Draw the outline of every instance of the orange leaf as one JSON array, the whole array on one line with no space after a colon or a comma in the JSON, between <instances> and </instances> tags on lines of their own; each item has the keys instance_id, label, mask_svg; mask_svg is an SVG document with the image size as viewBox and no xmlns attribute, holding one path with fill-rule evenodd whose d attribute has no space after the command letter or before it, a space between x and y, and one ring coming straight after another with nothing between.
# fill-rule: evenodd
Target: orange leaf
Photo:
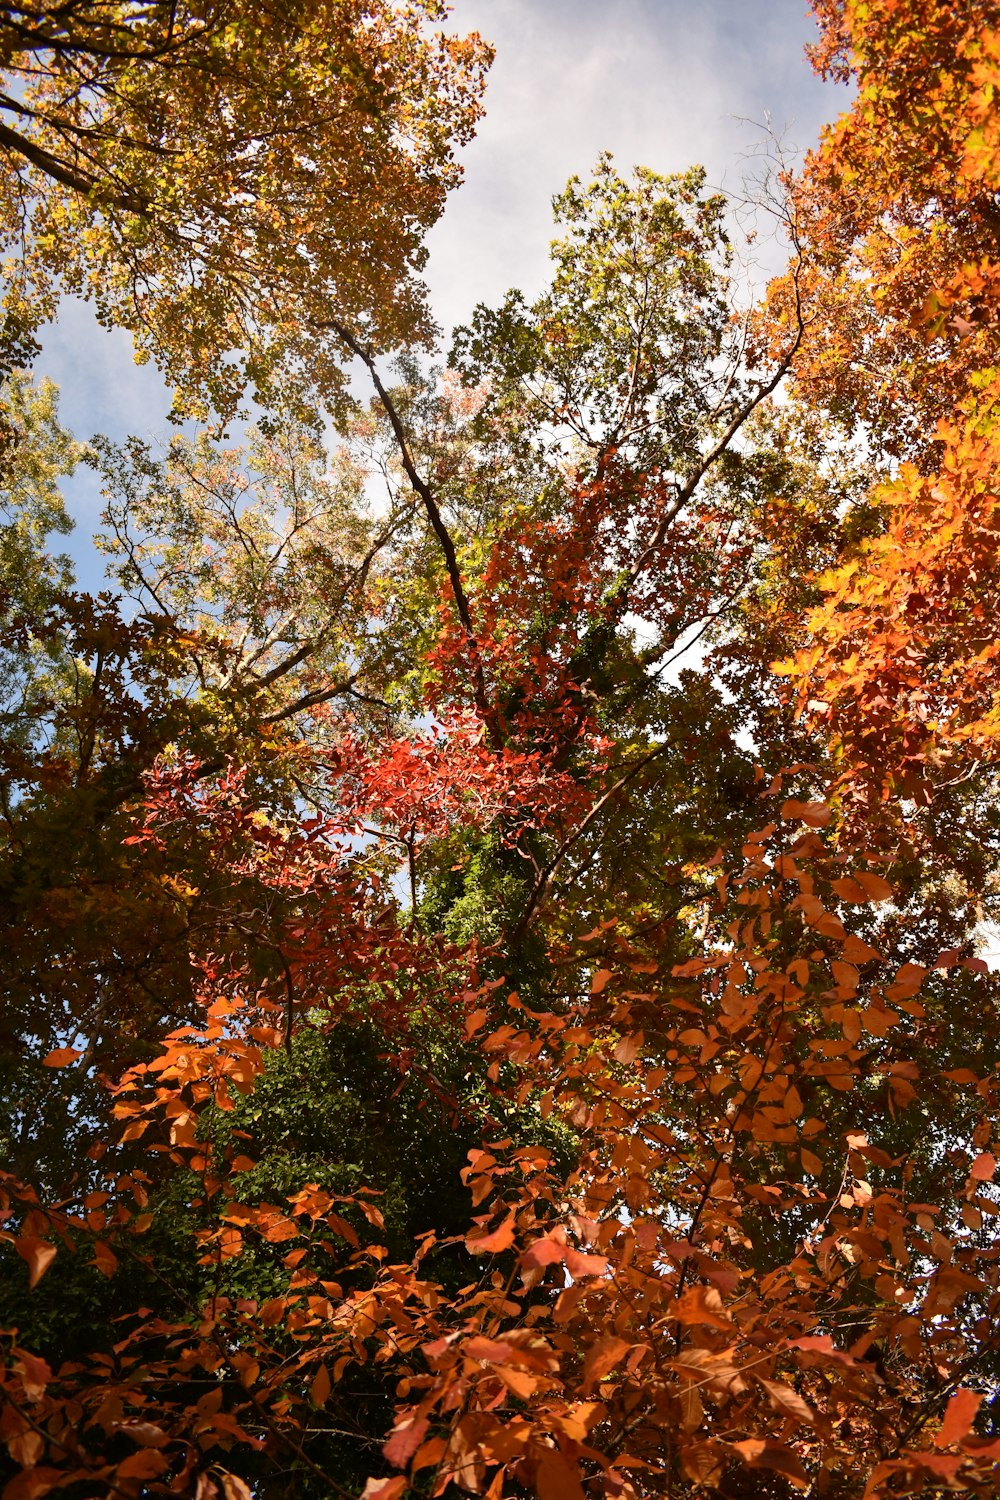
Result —
<instances>
[{"instance_id":1,"label":"orange leaf","mask_svg":"<svg viewBox=\"0 0 1000 1500\"><path fill-rule=\"evenodd\" d=\"M121 1478L140 1479L151 1479L163 1473L168 1467L168 1461L164 1455L155 1449L141 1449L122 1461L117 1468L117 1476Z\"/></svg>"},{"instance_id":2,"label":"orange leaf","mask_svg":"<svg viewBox=\"0 0 1000 1500\"><path fill-rule=\"evenodd\" d=\"M793 1451L781 1445L768 1443L761 1440L749 1439L731 1443L730 1447L737 1452L750 1467L769 1469L783 1474L798 1488L807 1488L809 1483L808 1477L800 1459Z\"/></svg>"},{"instance_id":3,"label":"orange leaf","mask_svg":"<svg viewBox=\"0 0 1000 1500\"><path fill-rule=\"evenodd\" d=\"M117 1269L118 1263L117 1258L109 1246L101 1241L94 1241L94 1264L104 1276L111 1277Z\"/></svg>"},{"instance_id":4,"label":"orange leaf","mask_svg":"<svg viewBox=\"0 0 1000 1500\"><path fill-rule=\"evenodd\" d=\"M545 1382L544 1377L507 1366L501 1365L496 1368L496 1373L506 1386L519 1400L527 1401Z\"/></svg>"},{"instance_id":5,"label":"orange leaf","mask_svg":"<svg viewBox=\"0 0 1000 1500\"><path fill-rule=\"evenodd\" d=\"M504 1221L491 1231L482 1229L470 1231L465 1240L466 1248L473 1254L499 1253L510 1248L514 1241L515 1216L513 1209Z\"/></svg>"},{"instance_id":6,"label":"orange leaf","mask_svg":"<svg viewBox=\"0 0 1000 1500\"><path fill-rule=\"evenodd\" d=\"M826 804L820 801L808 801L804 802L791 799L782 804L781 816L786 819L793 819L806 823L809 827L818 828L825 827L830 821L832 815L831 810Z\"/></svg>"},{"instance_id":7,"label":"orange leaf","mask_svg":"<svg viewBox=\"0 0 1000 1500\"><path fill-rule=\"evenodd\" d=\"M6 1444L8 1454L14 1462L24 1468L33 1468L42 1456L45 1448L45 1440L41 1433L28 1429L7 1437Z\"/></svg>"},{"instance_id":8,"label":"orange leaf","mask_svg":"<svg viewBox=\"0 0 1000 1500\"><path fill-rule=\"evenodd\" d=\"M713 1287L698 1286L690 1288L682 1294L673 1315L680 1323L708 1325L720 1328L726 1328L732 1323L725 1311L719 1291Z\"/></svg>"},{"instance_id":9,"label":"orange leaf","mask_svg":"<svg viewBox=\"0 0 1000 1500\"><path fill-rule=\"evenodd\" d=\"M866 871L859 871L854 878L864 887L869 899L874 902L880 902L891 900L894 894L892 886L882 877Z\"/></svg>"},{"instance_id":10,"label":"orange leaf","mask_svg":"<svg viewBox=\"0 0 1000 1500\"><path fill-rule=\"evenodd\" d=\"M938 1447L944 1447L960 1441L967 1436L983 1398L982 1394L963 1388L955 1392L949 1400L940 1430L933 1440Z\"/></svg>"},{"instance_id":11,"label":"orange leaf","mask_svg":"<svg viewBox=\"0 0 1000 1500\"><path fill-rule=\"evenodd\" d=\"M912 963L904 963L898 971L894 980L885 990L885 995L888 1000L893 1001L910 998L919 992L928 971L923 965Z\"/></svg>"},{"instance_id":12,"label":"orange leaf","mask_svg":"<svg viewBox=\"0 0 1000 1500\"><path fill-rule=\"evenodd\" d=\"M15 1243L16 1252L27 1262L29 1269L29 1288L34 1288L54 1259L57 1253L56 1246L49 1242L33 1236L19 1238Z\"/></svg>"},{"instance_id":13,"label":"orange leaf","mask_svg":"<svg viewBox=\"0 0 1000 1500\"><path fill-rule=\"evenodd\" d=\"M604 1256L586 1254L578 1251L568 1245L564 1251L563 1257L567 1272L575 1280L593 1276L602 1276L607 1272L608 1262Z\"/></svg>"},{"instance_id":14,"label":"orange leaf","mask_svg":"<svg viewBox=\"0 0 1000 1500\"><path fill-rule=\"evenodd\" d=\"M474 1336L463 1345L463 1353L474 1359L494 1363L506 1362L514 1352L514 1346L509 1343L480 1336Z\"/></svg>"},{"instance_id":15,"label":"orange leaf","mask_svg":"<svg viewBox=\"0 0 1000 1500\"><path fill-rule=\"evenodd\" d=\"M402 1475L389 1478L368 1478L362 1496L362 1500L396 1500L404 1493L408 1486L408 1479Z\"/></svg>"},{"instance_id":16,"label":"orange leaf","mask_svg":"<svg viewBox=\"0 0 1000 1500\"><path fill-rule=\"evenodd\" d=\"M997 1164L995 1157L990 1152L983 1152L977 1156L972 1165L970 1175L974 1179L980 1181L991 1181L995 1173Z\"/></svg>"},{"instance_id":17,"label":"orange leaf","mask_svg":"<svg viewBox=\"0 0 1000 1500\"><path fill-rule=\"evenodd\" d=\"M856 880L850 877L843 877L832 880L831 884L836 893L842 900L855 904L864 904L870 899L864 887Z\"/></svg>"},{"instance_id":18,"label":"orange leaf","mask_svg":"<svg viewBox=\"0 0 1000 1500\"><path fill-rule=\"evenodd\" d=\"M310 1387L310 1396L314 1405L323 1407L329 1396L332 1388L329 1374L325 1366L321 1364L317 1370Z\"/></svg>"},{"instance_id":19,"label":"orange leaf","mask_svg":"<svg viewBox=\"0 0 1000 1500\"><path fill-rule=\"evenodd\" d=\"M536 1469L535 1484L540 1500L586 1500L577 1472L558 1451L552 1449L546 1451L538 1462Z\"/></svg>"},{"instance_id":20,"label":"orange leaf","mask_svg":"<svg viewBox=\"0 0 1000 1500\"><path fill-rule=\"evenodd\" d=\"M56 1486L66 1484L66 1474L64 1470L48 1467L32 1467L23 1470L9 1481L3 1491L3 1500L34 1500L52 1491Z\"/></svg>"},{"instance_id":21,"label":"orange leaf","mask_svg":"<svg viewBox=\"0 0 1000 1500\"><path fill-rule=\"evenodd\" d=\"M631 1347L630 1343L613 1335L609 1335L600 1339L588 1350L584 1364L584 1389L590 1388L609 1373L614 1366L618 1364Z\"/></svg>"},{"instance_id":22,"label":"orange leaf","mask_svg":"<svg viewBox=\"0 0 1000 1500\"><path fill-rule=\"evenodd\" d=\"M799 1422L812 1425L815 1416L803 1398L789 1386L762 1378L760 1382L767 1393L771 1403L778 1412Z\"/></svg>"},{"instance_id":23,"label":"orange leaf","mask_svg":"<svg viewBox=\"0 0 1000 1500\"><path fill-rule=\"evenodd\" d=\"M67 1066L83 1055L82 1049L64 1047L51 1050L42 1060L43 1066L55 1068Z\"/></svg>"},{"instance_id":24,"label":"orange leaf","mask_svg":"<svg viewBox=\"0 0 1000 1500\"><path fill-rule=\"evenodd\" d=\"M226 1472L221 1475L222 1486L225 1500L252 1500L252 1492L244 1481L236 1475Z\"/></svg>"},{"instance_id":25,"label":"orange leaf","mask_svg":"<svg viewBox=\"0 0 1000 1500\"><path fill-rule=\"evenodd\" d=\"M849 934L843 944L842 955L845 960L852 964L858 964L873 960L880 960L881 956L878 951L853 934Z\"/></svg>"}]
</instances>

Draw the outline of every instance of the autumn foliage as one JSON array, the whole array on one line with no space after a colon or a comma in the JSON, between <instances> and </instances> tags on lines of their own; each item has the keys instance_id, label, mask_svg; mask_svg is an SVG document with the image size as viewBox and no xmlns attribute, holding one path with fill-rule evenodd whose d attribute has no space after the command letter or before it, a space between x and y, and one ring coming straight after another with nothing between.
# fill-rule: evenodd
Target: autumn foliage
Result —
<instances>
[{"instance_id":1,"label":"autumn foliage","mask_svg":"<svg viewBox=\"0 0 1000 1500\"><path fill-rule=\"evenodd\" d=\"M538 1495L539 1500L995 1495L1000 1467L999 995L982 950L998 911L1000 693L995 81L1000 14L920 0L819 0L816 64L854 79L853 102L781 200L791 262L758 308L738 305L726 208L699 173L622 177L608 156L558 198L551 286L532 304L516 292L457 332L447 373L420 364L419 246L476 112L482 44L435 38L436 5L326 7L322 45L297 8L88 4L4 14L4 63L45 110L1 137L8 195L37 228L28 260L11 268L9 338L29 333L54 286L94 287L103 315L134 329L192 407L226 414L249 380L268 403L245 451L201 437L77 449L58 425L52 392L8 374L3 449L0 945L3 953L0 1318L4 1498L179 1495L208 1500ZM82 595L43 538L64 519L57 482L79 460L101 473L112 593ZM155 141L123 133L173 98L197 121L169 194ZM274 184L290 164L316 188L307 227L331 258L320 279ZM257 146L269 95L295 87L303 132ZM361 175L384 199L346 188L330 214L364 215L355 246L329 228L324 184ZM211 235L192 280L158 279L179 234ZM232 182L198 175L221 130L245 152ZM240 319L265 251L279 268L271 303ZM65 73L81 66L95 117L56 103ZM46 224L91 223L72 255L46 247ZM179 308L204 313L205 359L177 335ZM351 356L369 371L372 401L347 392L337 372ZM379 285L354 260L375 242ZM208 75L219 112L197 113Z\"/></svg>"}]
</instances>

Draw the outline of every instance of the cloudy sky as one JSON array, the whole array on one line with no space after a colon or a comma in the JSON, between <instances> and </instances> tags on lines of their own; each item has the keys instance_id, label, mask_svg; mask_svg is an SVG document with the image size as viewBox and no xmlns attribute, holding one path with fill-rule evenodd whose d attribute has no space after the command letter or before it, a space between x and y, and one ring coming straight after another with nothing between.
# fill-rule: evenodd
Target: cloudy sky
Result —
<instances>
[{"instance_id":1,"label":"cloudy sky","mask_svg":"<svg viewBox=\"0 0 1000 1500\"><path fill-rule=\"evenodd\" d=\"M815 33L804 0L454 0L453 29L480 32L497 46L478 138L464 153L465 180L431 237L427 278L437 319L447 328L465 319L477 301L495 302L512 284L533 292L542 284L551 229L550 199L572 173L587 174L600 150L611 149L622 168L640 163L667 173L702 161L713 184L737 191L767 120L792 149L810 146L823 124L845 107L844 91L815 78L802 52ZM99 329L86 307L69 305L48 335L38 369L60 383L62 416L77 436L163 433L168 397L152 368L133 365L128 338ZM100 502L86 472L74 483L69 497L82 531L75 553L93 528Z\"/></svg>"},{"instance_id":2,"label":"cloudy sky","mask_svg":"<svg viewBox=\"0 0 1000 1500\"><path fill-rule=\"evenodd\" d=\"M586 175L601 150L611 150L623 169L639 164L667 173L703 163L712 184L736 191L753 164L746 159L762 145L767 120L791 151L813 144L823 124L845 107L845 90L818 80L803 53L816 34L805 0L454 0L455 29L477 30L497 45L479 136L464 154L465 180L430 239L429 280L438 317L446 327L464 319L477 300L494 301L513 284L532 290L542 283L551 231L550 199L572 174Z\"/></svg>"}]
</instances>

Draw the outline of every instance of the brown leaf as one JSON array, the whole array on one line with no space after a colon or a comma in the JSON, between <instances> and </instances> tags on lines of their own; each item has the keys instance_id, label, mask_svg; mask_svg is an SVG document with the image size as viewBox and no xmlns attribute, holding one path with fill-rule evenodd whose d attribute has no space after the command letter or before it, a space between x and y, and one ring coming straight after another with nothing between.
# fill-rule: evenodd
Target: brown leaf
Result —
<instances>
[{"instance_id":1,"label":"brown leaf","mask_svg":"<svg viewBox=\"0 0 1000 1500\"><path fill-rule=\"evenodd\" d=\"M168 1439L162 1428L151 1423L137 1422L128 1422L121 1425L117 1430L141 1447L159 1448L164 1446Z\"/></svg>"},{"instance_id":2,"label":"brown leaf","mask_svg":"<svg viewBox=\"0 0 1000 1500\"><path fill-rule=\"evenodd\" d=\"M52 1370L44 1359L22 1350L19 1355L17 1366L26 1397L30 1401L39 1401L44 1394L47 1385L52 1379Z\"/></svg>"},{"instance_id":3,"label":"brown leaf","mask_svg":"<svg viewBox=\"0 0 1000 1500\"><path fill-rule=\"evenodd\" d=\"M621 1038L614 1049L614 1059L620 1063L628 1064L636 1060L644 1044L644 1036L643 1031L632 1034L626 1035Z\"/></svg>"},{"instance_id":4,"label":"brown leaf","mask_svg":"<svg viewBox=\"0 0 1000 1500\"><path fill-rule=\"evenodd\" d=\"M724 1451L712 1441L680 1445L679 1449L681 1465L687 1477L697 1485L715 1486L722 1477L724 1462Z\"/></svg>"}]
</instances>

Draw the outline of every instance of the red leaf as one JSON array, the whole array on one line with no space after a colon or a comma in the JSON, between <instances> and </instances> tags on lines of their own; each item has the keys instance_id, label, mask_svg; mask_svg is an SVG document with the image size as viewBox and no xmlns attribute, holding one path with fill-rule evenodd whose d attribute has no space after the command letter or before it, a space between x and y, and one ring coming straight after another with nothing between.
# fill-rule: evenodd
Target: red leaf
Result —
<instances>
[{"instance_id":1,"label":"red leaf","mask_svg":"<svg viewBox=\"0 0 1000 1500\"><path fill-rule=\"evenodd\" d=\"M383 1447L383 1456L397 1468L404 1468L421 1444L429 1428L428 1418L411 1414L395 1427Z\"/></svg>"}]
</instances>

